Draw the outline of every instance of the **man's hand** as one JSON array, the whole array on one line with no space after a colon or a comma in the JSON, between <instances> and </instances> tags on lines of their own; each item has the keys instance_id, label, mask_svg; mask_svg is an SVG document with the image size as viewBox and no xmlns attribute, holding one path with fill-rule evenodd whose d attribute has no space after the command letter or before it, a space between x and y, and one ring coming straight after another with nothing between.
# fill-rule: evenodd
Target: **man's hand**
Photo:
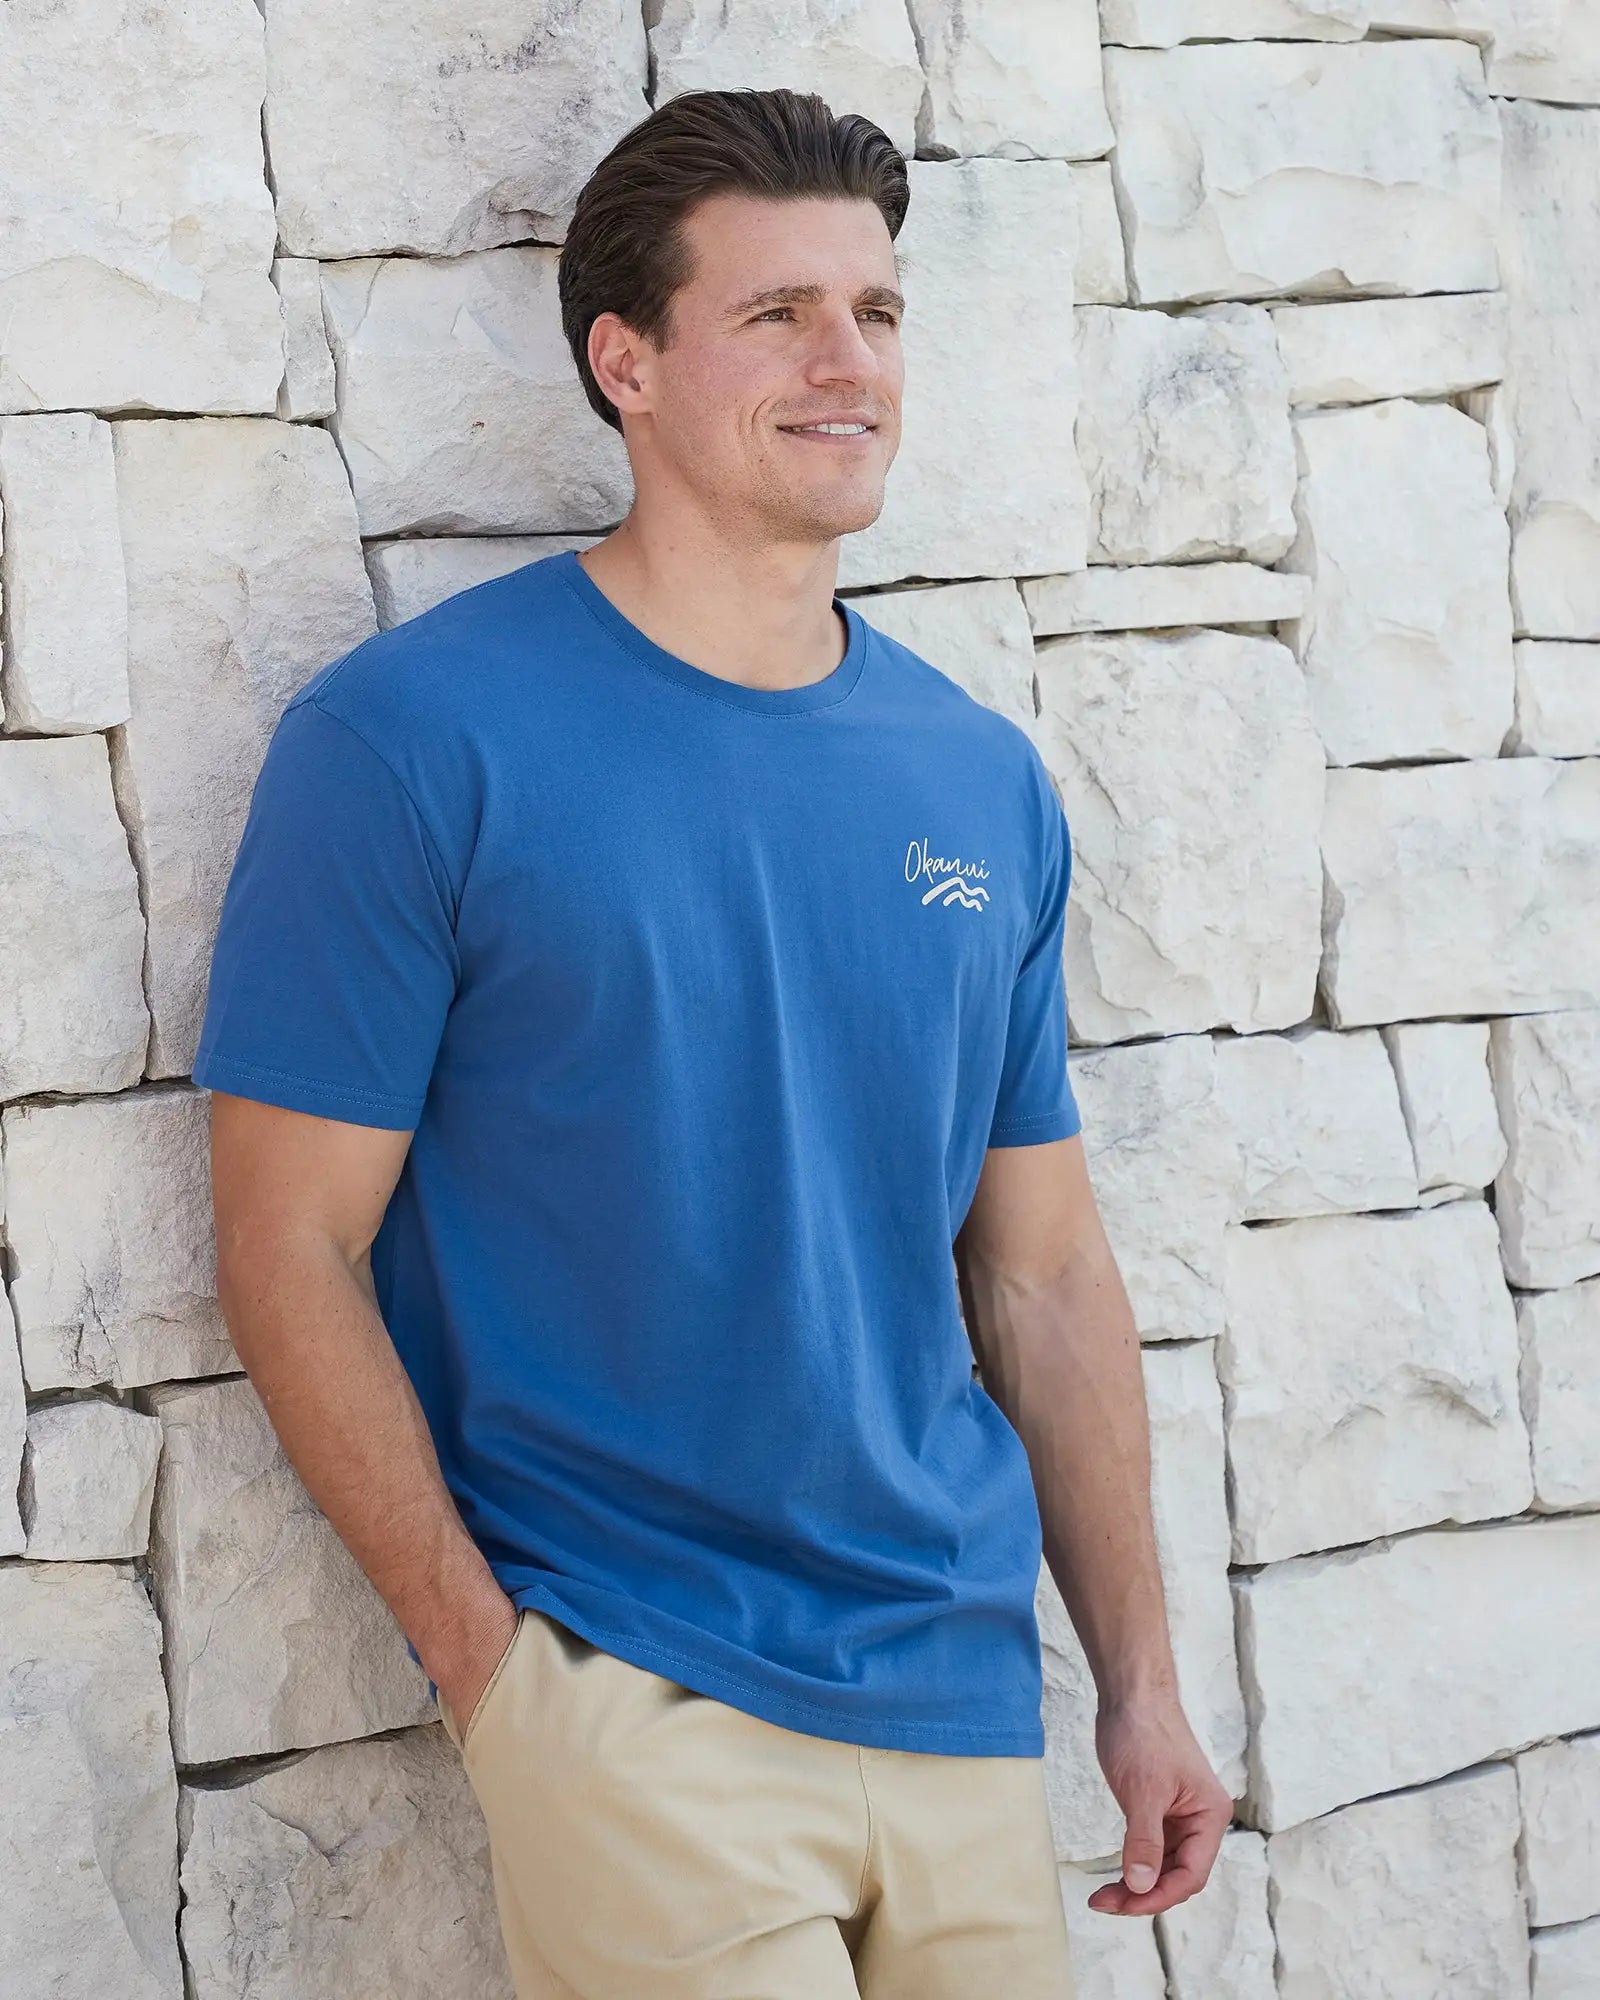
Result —
<instances>
[{"instance_id":1,"label":"man's hand","mask_svg":"<svg viewBox=\"0 0 1600 2000\"><path fill-rule=\"evenodd\" d=\"M517 1630L520 1616L511 1598L498 1585L494 1585L499 1602L491 1607L483 1625L474 1624L470 1641L464 1641L447 1662L430 1664L428 1670L460 1736L464 1738L476 1707Z\"/></svg>"},{"instance_id":2,"label":"man's hand","mask_svg":"<svg viewBox=\"0 0 1600 2000\"><path fill-rule=\"evenodd\" d=\"M1096 1750L1105 1778L1127 1820L1121 1881L1102 1884L1087 1900L1088 1907L1104 1914L1150 1916L1191 1897L1207 1883L1234 1805L1197 1743L1176 1696L1134 1706L1101 1705L1096 1722Z\"/></svg>"}]
</instances>

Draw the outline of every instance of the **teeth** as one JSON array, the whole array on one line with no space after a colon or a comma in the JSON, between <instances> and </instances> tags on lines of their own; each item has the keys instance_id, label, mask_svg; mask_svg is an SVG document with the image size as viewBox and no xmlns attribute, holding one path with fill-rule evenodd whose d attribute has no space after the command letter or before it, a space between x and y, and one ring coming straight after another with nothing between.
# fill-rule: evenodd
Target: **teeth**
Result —
<instances>
[{"instance_id":1,"label":"teeth","mask_svg":"<svg viewBox=\"0 0 1600 2000\"><path fill-rule=\"evenodd\" d=\"M784 426L783 428L802 432L809 431L821 432L826 434L851 435L864 433L868 427L864 424L834 423L826 423L797 426Z\"/></svg>"}]
</instances>

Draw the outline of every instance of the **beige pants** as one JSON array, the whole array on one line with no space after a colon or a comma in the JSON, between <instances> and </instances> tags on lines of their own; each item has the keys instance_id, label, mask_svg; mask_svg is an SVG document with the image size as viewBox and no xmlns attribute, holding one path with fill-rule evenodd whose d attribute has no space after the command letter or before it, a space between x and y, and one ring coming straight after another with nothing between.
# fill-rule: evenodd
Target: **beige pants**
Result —
<instances>
[{"instance_id":1,"label":"beige pants","mask_svg":"<svg viewBox=\"0 0 1600 2000\"><path fill-rule=\"evenodd\" d=\"M948 1754L867 1747L789 1730L615 1657L537 1609L527 1607L462 1735L441 1696L440 1713L486 1818L499 1921L520 2000L1032 2000L1072 2000L1067 1935L1044 1794L1042 1758Z\"/></svg>"}]
</instances>

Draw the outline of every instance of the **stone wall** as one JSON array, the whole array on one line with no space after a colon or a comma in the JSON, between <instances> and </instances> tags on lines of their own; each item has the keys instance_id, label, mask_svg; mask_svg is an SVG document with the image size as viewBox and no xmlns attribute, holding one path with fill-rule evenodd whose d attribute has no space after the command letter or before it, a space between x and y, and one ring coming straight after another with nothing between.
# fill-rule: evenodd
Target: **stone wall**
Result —
<instances>
[{"instance_id":1,"label":"stone wall","mask_svg":"<svg viewBox=\"0 0 1600 2000\"><path fill-rule=\"evenodd\" d=\"M1575 2000L1600 1993L1600 224L1600 10L1593 0L1102 0L643 0L348 0L14 2L0 13L0 587L0 1112L9 1338L0 1348L0 1984L6 2000L506 2000L481 1818L395 1623L285 1463L216 1307L203 1095L188 1082L217 910L267 736L288 695L341 650L468 583L603 532L629 504L626 455L584 403L558 328L555 248L587 170L649 106L695 85L792 84L872 115L911 156L905 438L882 519L842 545L841 583L871 618L1036 735L1075 829L1066 962L1074 1072L1093 1177L1144 1335L1161 1548L1188 1712L1239 1806L1208 1890L1152 1924L1086 1912L1123 1829L1092 1755L1092 1687L1048 1574L1040 1577L1052 1808L1082 2000Z\"/></svg>"}]
</instances>

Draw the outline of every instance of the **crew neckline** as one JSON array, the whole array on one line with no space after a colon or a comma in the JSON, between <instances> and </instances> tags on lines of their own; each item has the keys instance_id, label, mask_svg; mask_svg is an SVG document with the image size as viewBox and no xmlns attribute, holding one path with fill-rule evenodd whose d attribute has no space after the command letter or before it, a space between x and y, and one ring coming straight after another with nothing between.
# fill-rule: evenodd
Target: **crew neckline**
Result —
<instances>
[{"instance_id":1,"label":"crew neckline","mask_svg":"<svg viewBox=\"0 0 1600 2000\"><path fill-rule=\"evenodd\" d=\"M704 671L654 642L615 606L578 561L578 550L565 550L549 558L556 571L598 622L615 640L657 672L691 692L755 713L777 716L815 712L838 704L850 696L865 666L869 627L852 605L835 593L831 603L847 621L847 649L837 667L817 681L789 688L768 689L751 686Z\"/></svg>"}]
</instances>

